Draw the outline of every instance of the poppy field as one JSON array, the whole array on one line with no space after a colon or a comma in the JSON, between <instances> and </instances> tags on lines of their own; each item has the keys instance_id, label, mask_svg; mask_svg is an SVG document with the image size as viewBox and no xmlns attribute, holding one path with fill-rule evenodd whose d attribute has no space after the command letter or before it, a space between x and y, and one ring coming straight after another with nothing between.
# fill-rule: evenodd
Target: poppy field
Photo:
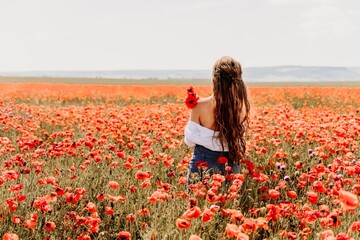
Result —
<instances>
[{"instance_id":1,"label":"poppy field","mask_svg":"<svg viewBox=\"0 0 360 240\"><path fill-rule=\"evenodd\" d=\"M69 240L108 239L179 239L183 240L234 239L314 239L339 240L360 239L360 105L360 88L304 87L249 87L251 107L250 124L246 137L247 143L247 155L241 160L240 173L233 173L229 166L225 176L217 174L209 175L205 164L198 164L205 176L202 180L195 174L196 183L188 185L186 175L192 151L183 141L185 126L189 119L189 110L184 103L187 86L116 86L28 83L19 84L1 83L0 102L0 238L4 240L29 239L65 239ZM211 93L211 86L195 86L197 94L204 97Z\"/></svg>"}]
</instances>

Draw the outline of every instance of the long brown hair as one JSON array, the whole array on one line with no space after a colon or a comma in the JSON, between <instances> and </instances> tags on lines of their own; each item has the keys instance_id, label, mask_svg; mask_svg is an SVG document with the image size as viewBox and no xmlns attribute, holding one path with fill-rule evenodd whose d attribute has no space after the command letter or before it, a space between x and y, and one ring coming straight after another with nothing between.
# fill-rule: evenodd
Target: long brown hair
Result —
<instances>
[{"instance_id":1,"label":"long brown hair","mask_svg":"<svg viewBox=\"0 0 360 240\"><path fill-rule=\"evenodd\" d=\"M240 159L245 155L246 147L245 134L249 121L250 104L248 100L247 90L244 82L242 78L242 71L240 63L230 57L226 56L217 60L213 68L213 99L215 107L214 109L215 125L217 131L220 131L218 136L223 149L224 151L224 144L227 144L229 151L230 160L237 164L239 164Z\"/></svg>"}]
</instances>

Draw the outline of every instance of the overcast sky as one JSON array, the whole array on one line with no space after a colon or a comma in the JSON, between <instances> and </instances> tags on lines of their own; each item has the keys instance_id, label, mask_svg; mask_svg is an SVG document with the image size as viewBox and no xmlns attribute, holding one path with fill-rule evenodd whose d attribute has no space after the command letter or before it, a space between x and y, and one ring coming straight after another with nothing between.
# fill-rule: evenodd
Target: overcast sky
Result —
<instances>
[{"instance_id":1,"label":"overcast sky","mask_svg":"<svg viewBox=\"0 0 360 240\"><path fill-rule=\"evenodd\" d=\"M321 66L360 66L360 0L127 0L0 0L0 71L39 70L113 70L136 69L210 69L217 58L224 55L229 55L240 61L244 67L288 65Z\"/></svg>"}]
</instances>

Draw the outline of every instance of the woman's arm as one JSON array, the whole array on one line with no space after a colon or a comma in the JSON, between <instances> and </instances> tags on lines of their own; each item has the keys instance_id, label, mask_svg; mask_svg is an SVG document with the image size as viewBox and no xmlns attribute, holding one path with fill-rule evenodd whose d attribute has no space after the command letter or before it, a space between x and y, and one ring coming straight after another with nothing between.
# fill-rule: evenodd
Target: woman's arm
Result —
<instances>
[{"instance_id":1,"label":"woman's arm","mask_svg":"<svg viewBox=\"0 0 360 240\"><path fill-rule=\"evenodd\" d=\"M197 106L191 110L190 115L190 120L199 124L200 124L200 108L201 104L197 104Z\"/></svg>"},{"instance_id":2,"label":"woman's arm","mask_svg":"<svg viewBox=\"0 0 360 240\"><path fill-rule=\"evenodd\" d=\"M191 128L190 128L189 124L187 124L184 131L184 141L189 147L193 147L197 144L194 141L193 137L194 133L193 133ZM200 124L200 118L199 109L198 105L190 111L190 114L189 121L192 121L197 123Z\"/></svg>"}]
</instances>

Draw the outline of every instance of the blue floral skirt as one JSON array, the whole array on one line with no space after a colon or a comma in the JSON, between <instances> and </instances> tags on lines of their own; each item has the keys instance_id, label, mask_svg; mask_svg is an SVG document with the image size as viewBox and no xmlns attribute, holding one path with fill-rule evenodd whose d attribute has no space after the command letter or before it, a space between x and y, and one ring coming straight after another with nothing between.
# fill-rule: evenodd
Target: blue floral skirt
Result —
<instances>
[{"instance_id":1,"label":"blue floral skirt","mask_svg":"<svg viewBox=\"0 0 360 240\"><path fill-rule=\"evenodd\" d=\"M197 172L202 180L203 175L207 173L211 175L217 173L215 174L219 174L226 175L225 167L228 166L232 167L232 172L239 173L239 167L232 162L229 157L229 153L220 151L213 151L204 147L200 145L196 145L193 154L191 158L187 178L188 176L188 183L191 183L195 179L191 177ZM226 157L229 162L226 164L222 164L218 162L219 157ZM200 166L208 165L204 169Z\"/></svg>"}]
</instances>

